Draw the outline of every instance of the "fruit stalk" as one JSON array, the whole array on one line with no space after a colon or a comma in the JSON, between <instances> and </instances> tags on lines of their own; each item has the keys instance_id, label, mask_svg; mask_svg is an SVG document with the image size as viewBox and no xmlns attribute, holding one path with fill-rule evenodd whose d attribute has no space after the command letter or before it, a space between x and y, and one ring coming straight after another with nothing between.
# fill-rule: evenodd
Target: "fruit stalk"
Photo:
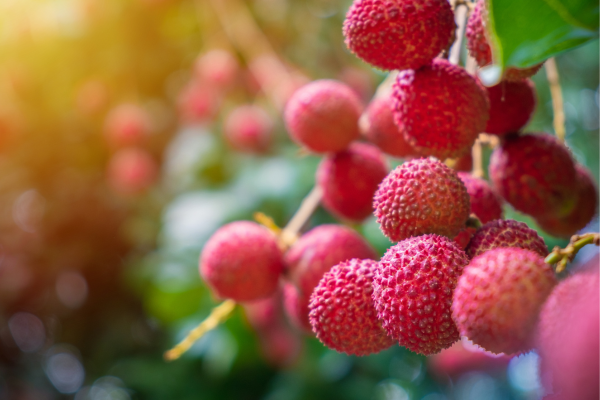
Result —
<instances>
[{"instance_id":1,"label":"fruit stalk","mask_svg":"<svg viewBox=\"0 0 600 400\"><path fill-rule=\"evenodd\" d=\"M556 63L555 58L549 58L545 64L546 73L550 88L553 108L553 124L556 135L561 142L564 142L565 138L565 116L564 112L562 91L560 86L558 69Z\"/></svg>"},{"instance_id":2,"label":"fruit stalk","mask_svg":"<svg viewBox=\"0 0 600 400\"><path fill-rule=\"evenodd\" d=\"M551 265L557 263L556 270L557 273L564 271L568 262L572 261L575 256L582 247L589 244L595 244L596 246L600 246L600 233L589 233L581 235L573 235L569 244L563 249L557 246L553 250L545 259L545 262Z\"/></svg>"},{"instance_id":3,"label":"fruit stalk","mask_svg":"<svg viewBox=\"0 0 600 400\"><path fill-rule=\"evenodd\" d=\"M319 186L314 186L310 193L304 198L299 208L294 215L283 229L280 236L281 239L284 244L289 247L297 240L298 233L318 206L321 200L323 192Z\"/></svg>"}]
</instances>

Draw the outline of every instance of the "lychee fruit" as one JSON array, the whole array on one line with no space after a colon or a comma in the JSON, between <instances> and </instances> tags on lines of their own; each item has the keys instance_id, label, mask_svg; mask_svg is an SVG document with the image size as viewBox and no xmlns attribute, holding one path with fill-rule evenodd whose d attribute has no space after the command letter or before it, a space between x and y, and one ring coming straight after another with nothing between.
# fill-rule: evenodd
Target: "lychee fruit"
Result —
<instances>
[{"instance_id":1,"label":"lychee fruit","mask_svg":"<svg viewBox=\"0 0 600 400\"><path fill-rule=\"evenodd\" d=\"M192 81L184 87L178 98L178 104L180 116L184 123L204 123L212 120L215 116L220 106L222 100L221 95L216 92L214 88L207 84L196 81Z\"/></svg>"},{"instance_id":2,"label":"lychee fruit","mask_svg":"<svg viewBox=\"0 0 600 400\"><path fill-rule=\"evenodd\" d=\"M283 255L277 243L276 237L267 229L255 223L247 221L237 221L221 227L208 241L204 247L200 259L200 271L201 275L218 297L232 299L239 302L256 300L270 296L275 293L280 275L283 270Z\"/></svg>"},{"instance_id":3,"label":"lychee fruit","mask_svg":"<svg viewBox=\"0 0 600 400\"><path fill-rule=\"evenodd\" d=\"M556 283L554 272L539 254L528 250L516 248L496 248L473 258L460 277L454 293L452 304L452 316L462 336L466 336L476 344L493 353L513 354L528 351L531 347L535 327L541 307Z\"/></svg>"},{"instance_id":4,"label":"lychee fruit","mask_svg":"<svg viewBox=\"0 0 600 400\"><path fill-rule=\"evenodd\" d=\"M503 214L501 198L495 193L493 189L486 180L474 176L469 173L463 172L458 172L458 175L464 184L470 197L470 213L476 215L481 222L483 224L496 219L501 219Z\"/></svg>"},{"instance_id":5,"label":"lychee fruit","mask_svg":"<svg viewBox=\"0 0 600 400\"><path fill-rule=\"evenodd\" d=\"M393 87L394 109L394 120L407 141L421 155L431 155L441 159L461 157L469 151L478 135L484 131L489 115L489 102L484 87L462 68L442 59L434 59L432 63L417 70L404 70L399 73Z\"/></svg>"},{"instance_id":6,"label":"lychee fruit","mask_svg":"<svg viewBox=\"0 0 600 400\"><path fill-rule=\"evenodd\" d=\"M385 70L394 70L417 69L427 64L435 57L450 46L455 28L454 16L449 2L445 0L423 0L419 1L411 0L355 0L347 13L343 26L346 46L357 56L366 62L378 68Z\"/></svg>"},{"instance_id":7,"label":"lychee fruit","mask_svg":"<svg viewBox=\"0 0 600 400\"><path fill-rule=\"evenodd\" d=\"M546 216L561 217L569 214L575 205L577 184L575 165L569 150L553 136L546 134L528 134L520 136L514 135L506 137L500 145L495 148L490 158L489 169L490 178L497 192L516 209L537 218Z\"/></svg>"},{"instance_id":8,"label":"lychee fruit","mask_svg":"<svg viewBox=\"0 0 600 400\"><path fill-rule=\"evenodd\" d=\"M459 232L453 239L453 240L461 250L466 250L469 244L471 239L474 235L477 230L476 228L472 227L467 227L467 226L462 229Z\"/></svg>"},{"instance_id":9,"label":"lychee fruit","mask_svg":"<svg viewBox=\"0 0 600 400\"><path fill-rule=\"evenodd\" d=\"M293 140L313 151L319 153L341 151L347 148L350 143L359 137L358 120L364 108L356 92L346 85L340 82L332 80L317 80L306 85L297 90L287 102L284 112L284 119L289 133Z\"/></svg>"},{"instance_id":10,"label":"lychee fruit","mask_svg":"<svg viewBox=\"0 0 600 400\"><path fill-rule=\"evenodd\" d=\"M417 153L406 141L403 134L396 125L393 118L393 102L391 96L383 96L374 98L369 105L365 114L361 117L360 124L361 130L366 139L377 146L384 152L395 157L410 157Z\"/></svg>"},{"instance_id":11,"label":"lychee fruit","mask_svg":"<svg viewBox=\"0 0 600 400\"><path fill-rule=\"evenodd\" d=\"M450 237L455 237L463 227L469 215L469 196L466 187L454 171L439 161L431 158L423 158L409 161L397 167L382 181L374 197L374 213L380 226L381 231L391 240L395 242L414 236L430 233L434 233Z\"/></svg>"},{"instance_id":12,"label":"lychee fruit","mask_svg":"<svg viewBox=\"0 0 600 400\"><path fill-rule=\"evenodd\" d=\"M223 131L228 143L235 149L244 152L261 154L269 150L273 140L274 123L270 115L262 107L251 105L246 105L235 108L226 118L224 124Z\"/></svg>"},{"instance_id":13,"label":"lychee fruit","mask_svg":"<svg viewBox=\"0 0 600 400\"><path fill-rule=\"evenodd\" d=\"M496 248L520 248L532 251L543 257L548 256L548 250L543 238L540 237L536 231L528 227L525 223L513 220L502 220L498 219L487 223L477 230L470 242L466 250L468 257L473 258L481 254Z\"/></svg>"},{"instance_id":14,"label":"lychee fruit","mask_svg":"<svg viewBox=\"0 0 600 400\"><path fill-rule=\"evenodd\" d=\"M473 11L470 16L467 23L465 34L467 41L467 47L471 56L475 59L480 67L488 66L492 61L492 50L490 47L488 38L489 34L487 26L488 24L488 17L485 5L485 0L478 0ZM522 69L511 67L507 68L503 75L503 80L519 80L533 76L541 67L543 62L530 67Z\"/></svg>"},{"instance_id":15,"label":"lychee fruit","mask_svg":"<svg viewBox=\"0 0 600 400\"><path fill-rule=\"evenodd\" d=\"M363 143L353 143L347 150L336 153L332 153L323 158L318 168L316 176L316 182L323 192L322 205L334 215L344 220L360 222L372 214L373 210L373 197L379 185L388 173L389 167L382 153L374 146Z\"/></svg>"},{"instance_id":16,"label":"lychee fruit","mask_svg":"<svg viewBox=\"0 0 600 400\"><path fill-rule=\"evenodd\" d=\"M308 315L309 313L309 305L310 293L307 295L301 294L294 284L287 282L284 286L284 309L289 321L290 321L291 325L305 333L312 334L312 327L310 324Z\"/></svg>"},{"instance_id":17,"label":"lychee fruit","mask_svg":"<svg viewBox=\"0 0 600 400\"><path fill-rule=\"evenodd\" d=\"M399 344L419 354L430 355L449 347L459 339L458 331L452 319L450 306L454 289L457 281L468 261L466 254L451 240L442 236L430 234L404 240L389 248L376 267L373 282L373 298L379 319L389 336L397 340Z\"/></svg>"},{"instance_id":18,"label":"lychee fruit","mask_svg":"<svg viewBox=\"0 0 600 400\"><path fill-rule=\"evenodd\" d=\"M572 211L567 215L563 217L554 217L552 216L542 217L536 220L539 226L546 232L554 236L564 238L569 238L576 233L587 226L587 225L596 214L598 206L598 191L594 179L588 170L580 165L576 165L577 179L577 188L576 193L578 199Z\"/></svg>"},{"instance_id":19,"label":"lychee fruit","mask_svg":"<svg viewBox=\"0 0 600 400\"><path fill-rule=\"evenodd\" d=\"M469 152L459 158L455 160L454 164L452 167L455 171L469 172L473 170L473 159L472 154L469 150Z\"/></svg>"},{"instance_id":20,"label":"lychee fruit","mask_svg":"<svg viewBox=\"0 0 600 400\"><path fill-rule=\"evenodd\" d=\"M490 101L490 115L485 130L486 133L501 135L520 131L529 121L535 109L536 103L535 85L531 80L527 79L513 81L502 81L496 85L487 88L488 97Z\"/></svg>"},{"instance_id":21,"label":"lychee fruit","mask_svg":"<svg viewBox=\"0 0 600 400\"><path fill-rule=\"evenodd\" d=\"M207 83L214 87L223 89L229 87L235 82L239 69L238 61L229 51L222 49L214 49L200 55L196 60L194 66L196 74L199 80Z\"/></svg>"},{"instance_id":22,"label":"lychee fruit","mask_svg":"<svg viewBox=\"0 0 600 400\"><path fill-rule=\"evenodd\" d=\"M126 103L118 106L111 110L106 119L104 130L107 142L111 147L116 148L141 145L147 138L150 133L151 125L149 116L143 108L135 104Z\"/></svg>"},{"instance_id":23,"label":"lychee fruit","mask_svg":"<svg viewBox=\"0 0 600 400\"><path fill-rule=\"evenodd\" d=\"M254 301L244 303L243 306L248 321L256 331L262 331L266 330L278 324L279 319L280 321L281 308L280 304L281 300L281 294L277 291L274 295Z\"/></svg>"},{"instance_id":24,"label":"lychee fruit","mask_svg":"<svg viewBox=\"0 0 600 400\"><path fill-rule=\"evenodd\" d=\"M145 150L133 147L118 150L110 160L108 167L108 179L110 184L117 192L128 195L138 194L149 188L156 181L158 173L158 168L152 156Z\"/></svg>"},{"instance_id":25,"label":"lychee fruit","mask_svg":"<svg viewBox=\"0 0 600 400\"><path fill-rule=\"evenodd\" d=\"M372 284L374 271L377 261L352 259L338 264L325 274L311 295L309 319L317 338L326 346L337 351L352 355L362 356L377 353L392 346L395 340L387 336L378 319L372 298L373 289Z\"/></svg>"}]
</instances>

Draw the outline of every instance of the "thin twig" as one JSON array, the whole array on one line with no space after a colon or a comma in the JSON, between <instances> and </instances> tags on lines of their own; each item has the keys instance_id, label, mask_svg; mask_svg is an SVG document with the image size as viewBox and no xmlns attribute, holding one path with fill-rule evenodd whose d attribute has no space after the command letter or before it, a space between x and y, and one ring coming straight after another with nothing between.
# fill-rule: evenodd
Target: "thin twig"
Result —
<instances>
[{"instance_id":1,"label":"thin twig","mask_svg":"<svg viewBox=\"0 0 600 400\"><path fill-rule=\"evenodd\" d=\"M550 87L553 110L553 125L557 138L564 143L566 130L565 129L565 118L562 91L560 85L558 69L555 58L549 58L545 64L545 68L547 77Z\"/></svg>"},{"instance_id":2,"label":"thin twig","mask_svg":"<svg viewBox=\"0 0 600 400\"><path fill-rule=\"evenodd\" d=\"M456 30L456 37L455 41L450 50L449 62L455 65L459 65L462 44L466 23L468 16L469 7L465 4L457 4L455 11L455 19L457 27Z\"/></svg>"},{"instance_id":3,"label":"thin twig","mask_svg":"<svg viewBox=\"0 0 600 400\"><path fill-rule=\"evenodd\" d=\"M299 232L319 205L322 197L322 190L317 184L303 200L298 210L283 229L280 236L284 244L288 246L294 243L297 239Z\"/></svg>"},{"instance_id":4,"label":"thin twig","mask_svg":"<svg viewBox=\"0 0 600 400\"><path fill-rule=\"evenodd\" d=\"M557 264L556 271L558 273L562 272L566 267L567 263L572 261L580 249L586 245L591 244L595 244L596 246L600 246L600 233L589 233L581 235L576 235L572 236L569 244L563 249L557 246L553 250L545 259L545 262L549 264Z\"/></svg>"}]
</instances>

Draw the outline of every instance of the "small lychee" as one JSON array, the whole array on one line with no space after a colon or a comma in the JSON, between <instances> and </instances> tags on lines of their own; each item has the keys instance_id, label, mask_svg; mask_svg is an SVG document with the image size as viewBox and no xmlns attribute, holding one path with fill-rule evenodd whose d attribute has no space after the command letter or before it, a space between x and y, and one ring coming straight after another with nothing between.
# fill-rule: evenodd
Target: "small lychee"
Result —
<instances>
[{"instance_id":1,"label":"small lychee","mask_svg":"<svg viewBox=\"0 0 600 400\"><path fill-rule=\"evenodd\" d=\"M263 108L253 105L244 105L236 108L227 116L224 124L223 131L228 143L235 149L244 152L260 154L266 152L270 147L273 141L274 125L272 118Z\"/></svg>"},{"instance_id":2,"label":"small lychee","mask_svg":"<svg viewBox=\"0 0 600 400\"><path fill-rule=\"evenodd\" d=\"M490 116L485 129L485 132L490 134L503 135L520 131L529 121L535 109L536 103L535 85L531 80L527 79L513 81L502 81L496 85L487 88L488 97L490 101Z\"/></svg>"},{"instance_id":3,"label":"small lychee","mask_svg":"<svg viewBox=\"0 0 600 400\"><path fill-rule=\"evenodd\" d=\"M141 145L150 133L151 125L149 116L143 108L135 104L130 103L126 103L118 106L111 110L106 119L104 132L108 143L111 147L117 148Z\"/></svg>"},{"instance_id":4,"label":"small lychee","mask_svg":"<svg viewBox=\"0 0 600 400\"><path fill-rule=\"evenodd\" d=\"M214 88L209 85L196 81L192 81L184 87L179 96L178 101L178 105L180 116L183 122L192 124L208 122L214 118L220 106L222 100L221 95L216 92Z\"/></svg>"},{"instance_id":5,"label":"small lychee","mask_svg":"<svg viewBox=\"0 0 600 400\"><path fill-rule=\"evenodd\" d=\"M476 177L469 173L463 172L458 172L459 177L465 185L470 198L470 213L476 215L483 225L484 224L492 220L503 218L502 217L503 213L502 206L502 201L489 184L483 179Z\"/></svg>"},{"instance_id":6,"label":"small lychee","mask_svg":"<svg viewBox=\"0 0 600 400\"><path fill-rule=\"evenodd\" d=\"M110 160L108 167L108 179L110 184L117 192L128 195L138 194L149 188L157 180L158 170L156 163L150 154L146 151L139 148L131 147L117 151Z\"/></svg>"},{"instance_id":7,"label":"small lychee","mask_svg":"<svg viewBox=\"0 0 600 400\"><path fill-rule=\"evenodd\" d=\"M285 313L290 321L291 325L305 333L313 334L309 319L309 305L310 293L307 295L301 294L293 283L286 282L284 286L284 301L283 301Z\"/></svg>"},{"instance_id":8,"label":"small lychee","mask_svg":"<svg viewBox=\"0 0 600 400\"><path fill-rule=\"evenodd\" d=\"M532 251L543 257L548 256L548 250L543 238L540 237L536 231L528 227L525 223L513 220L502 220L498 219L487 223L480 228L473 236L466 250L468 257L473 258L481 254L496 248L520 248Z\"/></svg>"},{"instance_id":9,"label":"small lychee","mask_svg":"<svg viewBox=\"0 0 600 400\"><path fill-rule=\"evenodd\" d=\"M229 51L222 49L214 49L202 54L196 59L194 67L198 79L217 88L223 89L229 87L235 82L239 69L238 61Z\"/></svg>"}]
</instances>

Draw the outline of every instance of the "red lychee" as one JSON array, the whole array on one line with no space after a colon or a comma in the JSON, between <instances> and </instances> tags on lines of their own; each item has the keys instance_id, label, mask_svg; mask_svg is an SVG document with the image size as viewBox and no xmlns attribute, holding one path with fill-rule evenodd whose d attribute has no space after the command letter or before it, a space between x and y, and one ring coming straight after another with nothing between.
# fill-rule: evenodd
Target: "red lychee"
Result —
<instances>
[{"instance_id":1,"label":"red lychee","mask_svg":"<svg viewBox=\"0 0 600 400\"><path fill-rule=\"evenodd\" d=\"M145 110L136 104L125 103L118 106L111 110L106 119L104 132L105 132L106 139L110 146L116 148L140 145L145 141L150 132L151 127L149 117Z\"/></svg>"},{"instance_id":2,"label":"red lychee","mask_svg":"<svg viewBox=\"0 0 600 400\"><path fill-rule=\"evenodd\" d=\"M111 186L118 192L129 195L141 193L152 185L156 180L158 173L158 169L156 163L148 152L142 149L132 147L120 150L114 154L109 163L108 168L108 179Z\"/></svg>"},{"instance_id":3,"label":"red lychee","mask_svg":"<svg viewBox=\"0 0 600 400\"><path fill-rule=\"evenodd\" d=\"M417 69L427 64L435 57L450 46L455 28L454 16L448 0L423 0L419 1L411 0L355 0L348 11L343 27L346 45L355 55L376 67L384 70L403 69Z\"/></svg>"},{"instance_id":4,"label":"red lychee","mask_svg":"<svg viewBox=\"0 0 600 400\"><path fill-rule=\"evenodd\" d=\"M300 293L294 284L288 282L284 286L284 309L290 323L295 327L305 333L313 334L308 315L309 313L309 303L310 293L306 296Z\"/></svg>"},{"instance_id":5,"label":"red lychee","mask_svg":"<svg viewBox=\"0 0 600 400\"><path fill-rule=\"evenodd\" d=\"M408 143L421 155L432 155L441 159L461 157L469 151L478 135L484 131L489 115L489 103L485 89L468 73L462 68L442 59L434 59L432 63L417 70L404 70L399 73L393 87L394 109L394 120Z\"/></svg>"},{"instance_id":6,"label":"red lychee","mask_svg":"<svg viewBox=\"0 0 600 400\"><path fill-rule=\"evenodd\" d=\"M488 20L487 11L485 7L485 0L479 0L476 5L468 20L465 33L467 40L467 47L471 56L475 59L480 67L489 65L492 61L492 51L489 45L487 28ZM522 69L511 67L507 68L503 75L503 79L515 81L533 76L541 67L543 63L540 63L528 68Z\"/></svg>"},{"instance_id":7,"label":"red lychee","mask_svg":"<svg viewBox=\"0 0 600 400\"><path fill-rule=\"evenodd\" d=\"M548 249L543 239L538 235L536 231L528 227L525 223L513 220L495 220L487 223L477 230L470 242L466 250L468 257L473 258L483 253L496 248L520 248L532 251L543 257L548 256Z\"/></svg>"},{"instance_id":8,"label":"red lychee","mask_svg":"<svg viewBox=\"0 0 600 400\"><path fill-rule=\"evenodd\" d=\"M237 60L230 52L222 49L214 49L200 55L195 62L195 72L199 80L203 81L217 88L229 88L235 81L239 68Z\"/></svg>"},{"instance_id":9,"label":"red lychee","mask_svg":"<svg viewBox=\"0 0 600 400\"><path fill-rule=\"evenodd\" d=\"M596 214L598 206L598 191L594 179L586 168L580 165L576 165L577 177L577 188L576 192L578 199L572 211L567 215L563 217L542 217L536 220L539 226L546 232L556 237L569 238L587 225Z\"/></svg>"},{"instance_id":10,"label":"red lychee","mask_svg":"<svg viewBox=\"0 0 600 400\"><path fill-rule=\"evenodd\" d=\"M522 212L538 218L546 216L561 217L569 214L573 208L577 199L576 193L577 183L575 165L569 150L553 136L546 134L527 134L520 136L512 135L505 138L503 142L495 148L490 158L489 171L491 180L498 193L516 209Z\"/></svg>"},{"instance_id":11,"label":"red lychee","mask_svg":"<svg viewBox=\"0 0 600 400\"><path fill-rule=\"evenodd\" d=\"M196 81L193 81L186 85L179 96L178 103L180 117L184 123L202 123L207 122L213 119L219 108L222 100L221 95L217 93L213 87Z\"/></svg>"},{"instance_id":12,"label":"red lychee","mask_svg":"<svg viewBox=\"0 0 600 400\"><path fill-rule=\"evenodd\" d=\"M476 215L483 225L484 224L493 220L502 218L503 213L502 206L502 201L486 180L474 176L469 173L463 172L458 172L458 175L464 184L470 197L470 213Z\"/></svg>"},{"instance_id":13,"label":"red lychee","mask_svg":"<svg viewBox=\"0 0 600 400\"><path fill-rule=\"evenodd\" d=\"M490 116L485 129L486 133L501 135L520 131L529 121L535 109L536 103L535 85L531 80L527 79L513 81L502 81L496 85L487 88L488 97L490 101Z\"/></svg>"},{"instance_id":14,"label":"red lychee","mask_svg":"<svg viewBox=\"0 0 600 400\"><path fill-rule=\"evenodd\" d=\"M429 158L423 158L408 161L394 169L381 183L374 197L375 216L382 232L391 240L395 242L413 236L429 233L434 233L454 238L464 226L469 214L469 196L465 187L456 172L437 160Z\"/></svg>"},{"instance_id":15,"label":"red lychee","mask_svg":"<svg viewBox=\"0 0 600 400\"><path fill-rule=\"evenodd\" d=\"M472 227L466 227L462 229L461 229L457 235L453 238L453 240L461 250L465 250L469 244L471 239L475 233L476 232L476 228Z\"/></svg>"},{"instance_id":16,"label":"red lychee","mask_svg":"<svg viewBox=\"0 0 600 400\"><path fill-rule=\"evenodd\" d=\"M388 348L394 344L395 340L387 336L378 319L372 298L373 289L372 284L374 271L377 261L353 259L338 264L325 274L311 295L309 320L318 339L329 348L352 355L362 356L372 354Z\"/></svg>"},{"instance_id":17,"label":"red lychee","mask_svg":"<svg viewBox=\"0 0 600 400\"><path fill-rule=\"evenodd\" d=\"M554 272L539 254L528 250L516 248L496 248L473 258L459 279L452 301L452 316L462 336L466 336L476 344L491 352L510 354L524 352L531 348L534 330L541 307L556 283Z\"/></svg>"},{"instance_id":18,"label":"red lychee","mask_svg":"<svg viewBox=\"0 0 600 400\"><path fill-rule=\"evenodd\" d=\"M276 291L279 278L283 268L283 257L275 236L267 229L255 223L247 221L237 221L221 227L208 241L204 247L200 259L200 271L201 275L218 297L232 299L236 301L253 301L270 296Z\"/></svg>"},{"instance_id":19,"label":"red lychee","mask_svg":"<svg viewBox=\"0 0 600 400\"><path fill-rule=\"evenodd\" d=\"M361 118L360 122L361 130L366 139L377 146L384 152L395 157L406 157L413 156L416 152L406 141L403 134L396 125L393 118L393 102L391 96L375 97L369 105L365 113Z\"/></svg>"},{"instance_id":20,"label":"red lychee","mask_svg":"<svg viewBox=\"0 0 600 400\"><path fill-rule=\"evenodd\" d=\"M389 248L375 269L373 298L378 315L383 327L392 338L398 340L399 344L417 353L427 355L434 354L450 346L459 339L458 331L452 319L450 306L454 289L457 281L468 261L466 254L451 240L445 237L431 234L407 239Z\"/></svg>"},{"instance_id":21,"label":"red lychee","mask_svg":"<svg viewBox=\"0 0 600 400\"><path fill-rule=\"evenodd\" d=\"M306 85L296 91L288 101L285 108L284 117L288 131L294 141L317 153L340 151L345 149L354 140L359 136L358 120L363 110L363 106L359 97L351 88L340 82L332 80L317 80Z\"/></svg>"},{"instance_id":22,"label":"red lychee","mask_svg":"<svg viewBox=\"0 0 600 400\"><path fill-rule=\"evenodd\" d=\"M254 153L265 153L270 147L273 140L273 134L274 124L272 119L268 113L261 107L252 105L245 105L236 108L227 116L224 123L223 132L228 142L234 149L245 152Z\"/></svg>"},{"instance_id":23,"label":"red lychee","mask_svg":"<svg viewBox=\"0 0 600 400\"><path fill-rule=\"evenodd\" d=\"M322 203L325 208L334 215L345 220L360 222L373 213L373 197L379 185L387 174L389 167L382 153L374 146L362 143L353 143L347 150L330 154L323 158L318 168L316 176L316 182L323 192Z\"/></svg>"}]
</instances>

